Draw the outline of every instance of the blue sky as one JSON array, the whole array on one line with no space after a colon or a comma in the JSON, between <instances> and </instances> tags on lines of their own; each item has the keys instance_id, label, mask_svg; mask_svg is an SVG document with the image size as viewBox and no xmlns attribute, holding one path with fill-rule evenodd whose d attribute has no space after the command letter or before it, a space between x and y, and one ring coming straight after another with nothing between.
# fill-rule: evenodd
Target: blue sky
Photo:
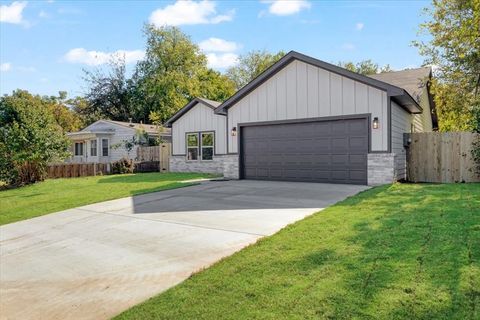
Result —
<instances>
[{"instance_id":1,"label":"blue sky","mask_svg":"<svg viewBox=\"0 0 480 320\"><path fill-rule=\"evenodd\" d=\"M389 64L395 69L421 66L423 59L411 45L411 41L417 39L418 25L427 18L421 14L422 8L430 5L429 1L310 1L306 0L286 1L153 1L48 1L38 0L34 1L0 1L0 94L6 94L17 88L25 89L34 93L52 95L63 89L71 96L82 94L84 86L82 79L82 69L101 68L112 53L119 52L125 56L131 69L142 56L145 46L145 40L142 34L143 25L148 22L160 25L177 25L197 43L207 54L211 67L221 71L235 63L237 56L252 50L263 49L274 52L294 50L328 62L372 60L382 65Z\"/></svg>"}]
</instances>

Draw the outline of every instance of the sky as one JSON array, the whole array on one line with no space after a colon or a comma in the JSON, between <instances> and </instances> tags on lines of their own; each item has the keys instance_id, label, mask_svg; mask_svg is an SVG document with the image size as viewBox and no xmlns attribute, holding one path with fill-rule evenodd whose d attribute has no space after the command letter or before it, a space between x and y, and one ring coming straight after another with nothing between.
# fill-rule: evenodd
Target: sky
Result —
<instances>
[{"instance_id":1,"label":"sky","mask_svg":"<svg viewBox=\"0 0 480 320\"><path fill-rule=\"evenodd\" d=\"M0 95L9 94L16 89L24 89L36 94L55 95L60 91L67 91L70 97L82 94L86 90L82 71L104 68L113 53L123 55L131 71L137 61L144 56L145 40L142 30L146 23L177 26L193 40L208 57L209 66L222 72L237 62L238 56L253 50L266 50L272 52L294 50L331 63L369 59L381 65L389 64L395 70L417 67L424 61L410 42L424 38L418 34L418 25L428 18L422 14L422 8L430 6L430 1L323 1L305 0L215 1L211 0L161 1L146 0L134 1L62 1L58 0L8 1L0 0Z\"/></svg>"}]
</instances>

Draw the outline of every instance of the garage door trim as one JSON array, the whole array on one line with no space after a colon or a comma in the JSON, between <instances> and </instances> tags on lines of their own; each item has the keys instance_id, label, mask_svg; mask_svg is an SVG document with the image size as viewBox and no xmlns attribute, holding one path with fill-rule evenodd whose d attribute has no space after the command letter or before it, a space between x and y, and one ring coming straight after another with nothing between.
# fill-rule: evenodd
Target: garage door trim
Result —
<instances>
[{"instance_id":1,"label":"garage door trim","mask_svg":"<svg viewBox=\"0 0 480 320\"><path fill-rule=\"evenodd\" d=\"M340 120L359 119L366 119L367 123L367 127L368 153L371 153L371 113L366 114L343 115L337 116L333 116L310 118L292 119L284 120L264 121L241 123L237 123L239 135L237 133L237 144L239 147L238 153L239 157L239 164L238 168L239 172L239 179L244 179L243 160L243 144L241 140L242 132L243 127L258 126L265 126L283 124L294 124L314 122L319 122Z\"/></svg>"}]
</instances>

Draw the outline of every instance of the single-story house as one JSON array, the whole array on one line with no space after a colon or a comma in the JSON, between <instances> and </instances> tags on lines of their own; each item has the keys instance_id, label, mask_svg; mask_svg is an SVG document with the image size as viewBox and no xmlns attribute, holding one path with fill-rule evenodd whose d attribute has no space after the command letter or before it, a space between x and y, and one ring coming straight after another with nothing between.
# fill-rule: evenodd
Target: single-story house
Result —
<instances>
[{"instance_id":1,"label":"single-story house","mask_svg":"<svg viewBox=\"0 0 480 320\"><path fill-rule=\"evenodd\" d=\"M296 52L292 51L225 101L221 103L199 98L194 99L167 121L166 126L172 128L172 155L170 159L170 171L197 171L223 174L225 178L297 181L374 185L394 182L406 178L406 154L404 133L432 131L436 125L433 113L434 108L429 90L429 81L432 75L430 68L423 68L365 76Z\"/></svg>"},{"instance_id":2,"label":"single-story house","mask_svg":"<svg viewBox=\"0 0 480 320\"><path fill-rule=\"evenodd\" d=\"M135 137L136 141L147 143L149 139L155 139L161 136L162 140L169 143L171 140L170 128L161 133L158 127L154 125L138 123L107 120L99 120L77 132L66 133L72 142L71 150L72 156L65 161L71 163L108 163L120 160L122 158L135 159L137 152L138 144L135 144L130 152L125 148L125 141L131 141Z\"/></svg>"}]
</instances>

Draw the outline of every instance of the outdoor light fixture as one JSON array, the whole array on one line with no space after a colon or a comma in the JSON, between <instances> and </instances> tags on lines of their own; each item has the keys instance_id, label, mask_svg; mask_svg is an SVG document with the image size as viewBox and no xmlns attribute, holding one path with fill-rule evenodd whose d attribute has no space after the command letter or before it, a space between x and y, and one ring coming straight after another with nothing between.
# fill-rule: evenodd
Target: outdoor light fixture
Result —
<instances>
[{"instance_id":1,"label":"outdoor light fixture","mask_svg":"<svg viewBox=\"0 0 480 320\"><path fill-rule=\"evenodd\" d=\"M375 117L373 120L373 129L378 129L379 127L379 121L378 117Z\"/></svg>"},{"instance_id":2,"label":"outdoor light fixture","mask_svg":"<svg viewBox=\"0 0 480 320\"><path fill-rule=\"evenodd\" d=\"M234 136L236 136L237 132L237 128L235 127L233 127L231 131L231 135Z\"/></svg>"}]
</instances>

